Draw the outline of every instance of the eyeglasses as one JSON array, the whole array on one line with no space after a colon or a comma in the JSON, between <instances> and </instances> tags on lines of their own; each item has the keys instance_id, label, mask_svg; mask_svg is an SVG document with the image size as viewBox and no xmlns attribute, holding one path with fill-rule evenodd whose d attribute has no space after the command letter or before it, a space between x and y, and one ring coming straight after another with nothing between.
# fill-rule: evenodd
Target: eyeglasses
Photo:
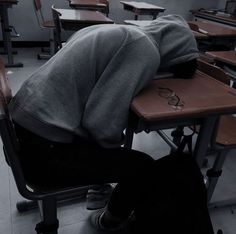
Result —
<instances>
[{"instance_id":1,"label":"eyeglasses","mask_svg":"<svg viewBox=\"0 0 236 234\"><path fill-rule=\"evenodd\" d=\"M156 89L160 97L166 98L168 101L168 105L171 105L173 108L178 109L182 109L184 106L184 102L180 100L180 98L176 95L174 91L168 88L161 87L157 87Z\"/></svg>"}]
</instances>

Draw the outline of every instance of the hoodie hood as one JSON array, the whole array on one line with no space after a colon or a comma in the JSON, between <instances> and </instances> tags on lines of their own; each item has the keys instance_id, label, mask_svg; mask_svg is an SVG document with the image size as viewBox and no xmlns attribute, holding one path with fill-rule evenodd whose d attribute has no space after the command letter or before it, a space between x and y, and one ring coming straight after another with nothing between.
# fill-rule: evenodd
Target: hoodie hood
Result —
<instances>
[{"instance_id":1,"label":"hoodie hood","mask_svg":"<svg viewBox=\"0 0 236 234\"><path fill-rule=\"evenodd\" d=\"M187 23L181 16L175 15L167 15L165 16L159 17L155 20L151 21L151 23L147 25L141 27L141 29L146 35L150 37L150 38L157 47L160 53L161 61L160 68L168 67L174 65L194 59L198 57L198 50L196 41L192 32Z\"/></svg>"}]
</instances>

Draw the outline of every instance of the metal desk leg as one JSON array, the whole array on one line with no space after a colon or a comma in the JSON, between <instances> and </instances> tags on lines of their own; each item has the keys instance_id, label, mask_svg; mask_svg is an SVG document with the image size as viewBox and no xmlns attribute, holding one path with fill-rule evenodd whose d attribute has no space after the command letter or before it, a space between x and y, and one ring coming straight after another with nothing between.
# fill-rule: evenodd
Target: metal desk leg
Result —
<instances>
[{"instance_id":1,"label":"metal desk leg","mask_svg":"<svg viewBox=\"0 0 236 234\"><path fill-rule=\"evenodd\" d=\"M130 149L132 148L133 137L135 132L137 121L138 123L137 116L135 116L135 115L131 110L128 121L128 125L125 131L125 140L124 147Z\"/></svg>"},{"instance_id":2,"label":"metal desk leg","mask_svg":"<svg viewBox=\"0 0 236 234\"><path fill-rule=\"evenodd\" d=\"M155 20L156 19L158 14L156 13L154 13L153 16L153 20Z\"/></svg>"},{"instance_id":3,"label":"metal desk leg","mask_svg":"<svg viewBox=\"0 0 236 234\"><path fill-rule=\"evenodd\" d=\"M134 129L131 129L133 128L128 126L125 131L125 140L124 147L130 149L132 148L132 145L134 133Z\"/></svg>"},{"instance_id":4,"label":"metal desk leg","mask_svg":"<svg viewBox=\"0 0 236 234\"><path fill-rule=\"evenodd\" d=\"M220 176L221 176L222 170L226 157L227 154L229 150L225 148L217 149L220 150L217 154L216 158L212 167L212 168L207 171L208 180L207 193L208 197L208 201L209 203L211 199L217 183ZM210 172L212 173L209 173Z\"/></svg>"},{"instance_id":5,"label":"metal desk leg","mask_svg":"<svg viewBox=\"0 0 236 234\"><path fill-rule=\"evenodd\" d=\"M8 63L4 65L6 66L4 67L23 67L23 64L21 63L16 63L14 64L13 60L11 38L11 33L10 35L11 30L9 26L8 13L8 6L6 5L1 5L0 8L0 13L2 17L1 19L2 31L4 47L4 49L7 53L8 59Z\"/></svg>"},{"instance_id":6,"label":"metal desk leg","mask_svg":"<svg viewBox=\"0 0 236 234\"><path fill-rule=\"evenodd\" d=\"M211 116L213 117L209 117L204 120L202 126L201 124L200 132L199 132L196 144L194 151L194 155L197 162L200 168L201 168L202 165L205 157L206 156L208 147L211 141L214 134L215 134L214 130L217 122L218 121L218 117L216 116Z\"/></svg>"}]
</instances>

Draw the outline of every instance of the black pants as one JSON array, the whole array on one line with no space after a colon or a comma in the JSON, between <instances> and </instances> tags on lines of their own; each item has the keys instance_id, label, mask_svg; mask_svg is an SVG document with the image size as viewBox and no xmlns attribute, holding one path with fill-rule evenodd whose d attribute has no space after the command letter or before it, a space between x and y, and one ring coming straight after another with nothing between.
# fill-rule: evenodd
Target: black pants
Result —
<instances>
[{"instance_id":1,"label":"black pants","mask_svg":"<svg viewBox=\"0 0 236 234\"><path fill-rule=\"evenodd\" d=\"M42 186L51 187L66 185L89 184L94 184L114 182L118 183L111 196L108 206L109 211L113 214L121 218L127 218L133 210L137 220L136 228L135 232L143 234L150 233L171 234L175 233L190 234L213 234L213 230L207 207L207 200L206 191L201 172L193 158L189 155L180 153L176 154L172 154L155 161L149 156L141 152L136 151L123 148L107 149L103 148L94 142L87 141L83 139L77 139L75 143L67 144L56 143L44 139L24 129L16 124L16 130L22 148L20 156L20 160L24 169L27 180Z\"/></svg>"},{"instance_id":2,"label":"black pants","mask_svg":"<svg viewBox=\"0 0 236 234\"><path fill-rule=\"evenodd\" d=\"M52 187L71 186L80 184L83 185L109 183L118 183L112 194L108 207L111 213L119 217L124 218L128 217L131 212L144 196L150 184L151 185L150 174L154 165L154 161L150 156L138 151L124 148L104 148L93 142L78 137L74 143L67 144L52 142L40 137L16 124L15 125L16 132L20 142L21 148L20 159L26 178L29 183L48 188Z\"/></svg>"}]
</instances>

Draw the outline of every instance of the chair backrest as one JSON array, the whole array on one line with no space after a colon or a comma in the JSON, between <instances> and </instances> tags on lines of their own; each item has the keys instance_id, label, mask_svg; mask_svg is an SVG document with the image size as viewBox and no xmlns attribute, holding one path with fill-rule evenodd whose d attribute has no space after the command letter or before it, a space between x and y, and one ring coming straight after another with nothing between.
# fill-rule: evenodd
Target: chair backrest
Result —
<instances>
[{"instance_id":1,"label":"chair backrest","mask_svg":"<svg viewBox=\"0 0 236 234\"><path fill-rule=\"evenodd\" d=\"M31 198L31 194L29 190L28 190L26 186L24 177L19 160L18 159L17 153L19 149L19 146L14 127L10 114L8 110L8 104L12 98L11 91L5 73L5 67L2 58L0 58L0 133L3 144L3 148L5 157L8 164L11 167L16 184L20 194L26 198Z\"/></svg>"},{"instance_id":2,"label":"chair backrest","mask_svg":"<svg viewBox=\"0 0 236 234\"><path fill-rule=\"evenodd\" d=\"M61 25L59 17L62 14L57 10L59 9L56 9L54 5L52 5L51 10L52 10L52 14L55 27L54 34L54 38L56 45L56 50L58 50L62 48L61 31Z\"/></svg>"},{"instance_id":3,"label":"chair backrest","mask_svg":"<svg viewBox=\"0 0 236 234\"><path fill-rule=\"evenodd\" d=\"M198 33L199 29L198 25L191 22L188 22L188 24L191 30L196 31L197 31Z\"/></svg>"},{"instance_id":4,"label":"chair backrest","mask_svg":"<svg viewBox=\"0 0 236 234\"><path fill-rule=\"evenodd\" d=\"M197 63L198 69L204 73L224 83L228 85L230 85L230 78L223 69L200 59L199 59Z\"/></svg>"},{"instance_id":5,"label":"chair backrest","mask_svg":"<svg viewBox=\"0 0 236 234\"><path fill-rule=\"evenodd\" d=\"M40 27L43 27L43 22L45 22L45 21L41 8L42 10L41 0L33 0L35 13L37 20L38 23Z\"/></svg>"},{"instance_id":6,"label":"chair backrest","mask_svg":"<svg viewBox=\"0 0 236 234\"><path fill-rule=\"evenodd\" d=\"M105 4L106 6L105 10L104 11L104 12L108 18L109 10L109 0L99 0L99 2Z\"/></svg>"},{"instance_id":7,"label":"chair backrest","mask_svg":"<svg viewBox=\"0 0 236 234\"><path fill-rule=\"evenodd\" d=\"M34 0L35 8L37 11L40 11L42 6L41 4L41 0Z\"/></svg>"}]
</instances>

